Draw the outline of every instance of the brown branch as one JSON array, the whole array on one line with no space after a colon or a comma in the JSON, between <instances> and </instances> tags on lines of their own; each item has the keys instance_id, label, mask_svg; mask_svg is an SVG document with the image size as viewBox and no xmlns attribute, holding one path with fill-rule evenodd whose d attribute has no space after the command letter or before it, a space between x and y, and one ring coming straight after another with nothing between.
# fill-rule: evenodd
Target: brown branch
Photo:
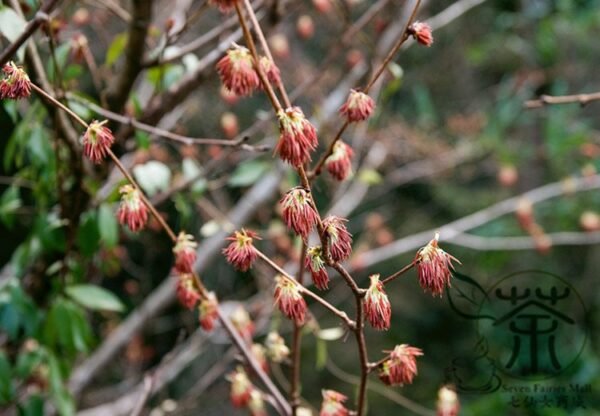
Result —
<instances>
[{"instance_id":1,"label":"brown branch","mask_svg":"<svg viewBox=\"0 0 600 416\"><path fill-rule=\"evenodd\" d=\"M29 21L24 30L23 33L0 54L0 67L2 67L18 50L35 32L40 26L44 22L48 21L48 15L60 0L47 0L40 8L33 19Z\"/></svg>"},{"instance_id":2,"label":"brown branch","mask_svg":"<svg viewBox=\"0 0 600 416\"><path fill-rule=\"evenodd\" d=\"M600 92L593 92L595 93L568 95L560 96L542 95L539 99L526 101L524 104L524 108L531 109L540 108L549 105L556 105L572 103L577 103L583 107L589 103L595 101L600 100Z\"/></svg>"}]
</instances>

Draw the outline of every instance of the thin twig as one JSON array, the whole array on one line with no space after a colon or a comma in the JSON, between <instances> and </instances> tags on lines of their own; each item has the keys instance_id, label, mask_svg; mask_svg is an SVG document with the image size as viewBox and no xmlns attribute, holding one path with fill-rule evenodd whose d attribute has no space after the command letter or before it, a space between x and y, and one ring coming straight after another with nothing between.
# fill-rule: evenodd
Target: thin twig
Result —
<instances>
[{"instance_id":1,"label":"thin twig","mask_svg":"<svg viewBox=\"0 0 600 416\"><path fill-rule=\"evenodd\" d=\"M549 105L556 105L572 103L577 103L583 107L589 103L595 101L600 100L600 92L593 92L595 93L568 95L560 96L542 95L539 99L526 101L523 106L528 109L540 108Z\"/></svg>"}]
</instances>

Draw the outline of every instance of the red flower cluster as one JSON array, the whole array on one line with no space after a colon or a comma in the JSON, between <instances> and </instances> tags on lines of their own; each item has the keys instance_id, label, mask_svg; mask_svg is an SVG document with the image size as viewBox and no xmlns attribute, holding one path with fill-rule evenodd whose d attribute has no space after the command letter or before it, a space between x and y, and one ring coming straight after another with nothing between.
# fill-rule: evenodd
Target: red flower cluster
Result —
<instances>
[{"instance_id":1,"label":"red flower cluster","mask_svg":"<svg viewBox=\"0 0 600 416\"><path fill-rule=\"evenodd\" d=\"M31 93L31 82L26 72L22 68L17 66L14 62L10 61L3 66L2 70L5 76L0 82L0 99L20 99L29 97Z\"/></svg>"},{"instance_id":2,"label":"red flower cluster","mask_svg":"<svg viewBox=\"0 0 600 416\"><path fill-rule=\"evenodd\" d=\"M369 322L375 329L382 330L386 330L390 328L391 312L391 305L382 283L379 279L379 274L370 275L370 285L365 295L363 302L366 316Z\"/></svg>"},{"instance_id":3,"label":"red flower cluster","mask_svg":"<svg viewBox=\"0 0 600 416\"><path fill-rule=\"evenodd\" d=\"M127 224L131 231L135 232L143 229L148 219L148 210L141 198L140 191L131 185L128 184L123 186L119 189L121 196L121 200L117 215L119 221L122 225Z\"/></svg>"},{"instance_id":4,"label":"red flower cluster","mask_svg":"<svg viewBox=\"0 0 600 416\"><path fill-rule=\"evenodd\" d=\"M348 122L359 122L368 119L372 114L375 107L375 103L373 99L365 93L352 89L346 101L340 109L340 113L344 115Z\"/></svg>"},{"instance_id":5,"label":"red flower cluster","mask_svg":"<svg viewBox=\"0 0 600 416\"><path fill-rule=\"evenodd\" d=\"M325 165L329 173L337 180L342 181L348 177L352 171L352 167L351 163L354 153L351 147L340 140L335 143L332 154L325 160Z\"/></svg>"},{"instance_id":6,"label":"red flower cluster","mask_svg":"<svg viewBox=\"0 0 600 416\"><path fill-rule=\"evenodd\" d=\"M342 261L350 257L352 250L352 238L344 223L348 220L335 216L329 216L323 220L323 227L329 239L329 248L332 259L337 262Z\"/></svg>"},{"instance_id":7,"label":"red flower cluster","mask_svg":"<svg viewBox=\"0 0 600 416\"><path fill-rule=\"evenodd\" d=\"M177 280L176 293L179 300L182 305L189 309L193 309L198 301L200 300L200 295L196 289L194 282L193 275L186 273L182 273L177 276Z\"/></svg>"},{"instance_id":8,"label":"red flower cluster","mask_svg":"<svg viewBox=\"0 0 600 416\"><path fill-rule=\"evenodd\" d=\"M311 273L313 282L317 288L323 290L328 289L328 285L329 279L325 265L325 260L323 257L322 248L323 247L319 246L308 247L305 259L305 266Z\"/></svg>"},{"instance_id":9,"label":"red flower cluster","mask_svg":"<svg viewBox=\"0 0 600 416\"><path fill-rule=\"evenodd\" d=\"M255 330L255 325L247 311L241 306L240 306L235 309L230 318L232 323L234 326L245 340L250 343L252 340Z\"/></svg>"},{"instance_id":10,"label":"red flower cluster","mask_svg":"<svg viewBox=\"0 0 600 416\"><path fill-rule=\"evenodd\" d=\"M432 31L431 26L427 23L417 21L412 23L408 29L408 34L413 36L416 41L421 44L428 47L432 45L433 41Z\"/></svg>"},{"instance_id":11,"label":"red flower cluster","mask_svg":"<svg viewBox=\"0 0 600 416\"><path fill-rule=\"evenodd\" d=\"M226 13L232 10L238 2L240 0L209 0L209 3L218 7L221 12Z\"/></svg>"},{"instance_id":12,"label":"red flower cluster","mask_svg":"<svg viewBox=\"0 0 600 416\"><path fill-rule=\"evenodd\" d=\"M258 239L257 233L249 230L242 229L241 231L235 231L234 235L226 239L232 241L227 247L221 251L225 254L227 261L240 271L247 271L256 259L258 255L253 245L253 239Z\"/></svg>"},{"instance_id":13,"label":"red flower cluster","mask_svg":"<svg viewBox=\"0 0 600 416\"><path fill-rule=\"evenodd\" d=\"M301 166L305 163L311 160L310 153L317 147L318 143L317 135L315 127L306 119L302 110L298 107L292 107L285 110L280 110L277 115L279 120L280 137L275 150L283 160L289 163L295 167Z\"/></svg>"},{"instance_id":14,"label":"red flower cluster","mask_svg":"<svg viewBox=\"0 0 600 416\"><path fill-rule=\"evenodd\" d=\"M251 394L254 388L246 373L242 367L238 367L236 370L228 375L228 379L231 384L230 398L233 405L238 408L247 406L250 400Z\"/></svg>"},{"instance_id":15,"label":"red flower cluster","mask_svg":"<svg viewBox=\"0 0 600 416\"><path fill-rule=\"evenodd\" d=\"M438 392L437 411L437 416L458 416L460 407L459 397L454 389L446 386L442 386Z\"/></svg>"},{"instance_id":16,"label":"red flower cluster","mask_svg":"<svg viewBox=\"0 0 600 416\"><path fill-rule=\"evenodd\" d=\"M193 273L193 266L196 260L196 250L197 244L194 240L194 237L181 231L177 238L177 241L173 251L175 255L175 269L180 273Z\"/></svg>"},{"instance_id":17,"label":"red flower cluster","mask_svg":"<svg viewBox=\"0 0 600 416\"><path fill-rule=\"evenodd\" d=\"M348 409L344 406L344 402L347 400L347 396L333 390L323 390L322 392L323 400L320 412L320 416L347 416L349 413Z\"/></svg>"},{"instance_id":18,"label":"red flower cluster","mask_svg":"<svg viewBox=\"0 0 600 416\"><path fill-rule=\"evenodd\" d=\"M379 374L379 378L387 385L402 385L412 383L414 377L417 373L416 357L423 355L422 350L418 348L410 346L406 344L402 344L395 347L393 351L391 351L389 357L381 366Z\"/></svg>"},{"instance_id":19,"label":"red flower cluster","mask_svg":"<svg viewBox=\"0 0 600 416\"><path fill-rule=\"evenodd\" d=\"M275 303L284 315L293 320L300 325L304 323L305 315L307 307L306 303L301 293L298 283L283 276L276 276L276 285L274 297L275 299Z\"/></svg>"},{"instance_id":20,"label":"red flower cluster","mask_svg":"<svg viewBox=\"0 0 600 416\"><path fill-rule=\"evenodd\" d=\"M222 82L227 89L238 95L243 96L251 95L253 91L257 89L260 85L260 80L255 70L253 58L250 52L247 48L238 45L234 45L234 47L228 50L225 56L217 64L217 70Z\"/></svg>"},{"instance_id":21,"label":"red flower cluster","mask_svg":"<svg viewBox=\"0 0 600 416\"><path fill-rule=\"evenodd\" d=\"M218 318L218 305L217 301L216 296L213 292L209 292L206 297L201 300L199 306L199 321L202 328L206 331L211 331L214 327L215 323Z\"/></svg>"},{"instance_id":22,"label":"red flower cluster","mask_svg":"<svg viewBox=\"0 0 600 416\"><path fill-rule=\"evenodd\" d=\"M318 220L318 214L313 207L311 193L300 187L296 187L287 192L281 200L283 219L287 226L293 230L305 240Z\"/></svg>"},{"instance_id":23,"label":"red flower cluster","mask_svg":"<svg viewBox=\"0 0 600 416\"><path fill-rule=\"evenodd\" d=\"M272 84L277 85L281 83L281 77L279 68L275 64L272 60L265 56L260 57L260 64L262 69L266 75L268 81Z\"/></svg>"},{"instance_id":24,"label":"red flower cluster","mask_svg":"<svg viewBox=\"0 0 600 416\"><path fill-rule=\"evenodd\" d=\"M434 239L430 241L427 245L418 251L414 260L416 264L419 281L422 288L431 292L433 296L441 296L446 285L450 286L451 272L454 268L452 261L461 262L438 247L439 233L436 233Z\"/></svg>"},{"instance_id":25,"label":"red flower cluster","mask_svg":"<svg viewBox=\"0 0 600 416\"><path fill-rule=\"evenodd\" d=\"M94 163L99 164L106 156L114 141L114 137L110 129L104 126L108 121L99 122L94 119L89 125L83 137L84 155Z\"/></svg>"}]
</instances>

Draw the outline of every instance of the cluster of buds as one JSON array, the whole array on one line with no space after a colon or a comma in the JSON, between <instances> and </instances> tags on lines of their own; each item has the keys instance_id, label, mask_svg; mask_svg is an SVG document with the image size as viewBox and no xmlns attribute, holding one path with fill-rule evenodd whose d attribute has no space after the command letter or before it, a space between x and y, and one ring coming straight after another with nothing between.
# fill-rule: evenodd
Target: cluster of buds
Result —
<instances>
[{"instance_id":1,"label":"cluster of buds","mask_svg":"<svg viewBox=\"0 0 600 416\"><path fill-rule=\"evenodd\" d=\"M275 64L272 60L265 56L260 57L260 64L261 68L266 76L267 80L272 84L277 85L281 83L281 77L279 68Z\"/></svg>"},{"instance_id":2,"label":"cluster of buds","mask_svg":"<svg viewBox=\"0 0 600 416\"><path fill-rule=\"evenodd\" d=\"M278 333L272 330L267 336L265 342L266 349L268 357L275 363L281 363L289 356L290 352L289 348L285 344L283 337Z\"/></svg>"},{"instance_id":3,"label":"cluster of buds","mask_svg":"<svg viewBox=\"0 0 600 416\"><path fill-rule=\"evenodd\" d=\"M29 97L31 93L31 82L26 72L22 68L17 66L14 62L10 61L3 66L2 71L4 74L4 78L0 80L0 99L20 99Z\"/></svg>"},{"instance_id":4,"label":"cluster of buds","mask_svg":"<svg viewBox=\"0 0 600 416\"><path fill-rule=\"evenodd\" d=\"M366 94L357 90L352 89L346 101L340 109L340 113L345 116L349 123L364 121L368 119L373 113L375 106L374 100Z\"/></svg>"},{"instance_id":5,"label":"cluster of buds","mask_svg":"<svg viewBox=\"0 0 600 416\"><path fill-rule=\"evenodd\" d=\"M244 339L248 342L251 342L255 331L255 325L247 311L240 305L240 306L235 309L230 318L233 325L237 330L242 337Z\"/></svg>"},{"instance_id":6,"label":"cluster of buds","mask_svg":"<svg viewBox=\"0 0 600 416\"><path fill-rule=\"evenodd\" d=\"M280 201L282 208L282 213L284 221L289 228L306 240L312 229L318 221L318 214L315 210L310 192L300 187L296 187L287 192Z\"/></svg>"},{"instance_id":7,"label":"cluster of buds","mask_svg":"<svg viewBox=\"0 0 600 416\"><path fill-rule=\"evenodd\" d=\"M100 122L94 120L89 125L83 137L83 148L84 155L94 163L98 164L102 162L108 153L114 141L114 137L110 129L105 126L107 120Z\"/></svg>"},{"instance_id":8,"label":"cluster of buds","mask_svg":"<svg viewBox=\"0 0 600 416\"><path fill-rule=\"evenodd\" d=\"M418 251L414 260L417 270L420 285L425 290L431 292L433 296L441 296L446 286L450 286L450 281L454 268L453 261L460 263L457 259L438 247L439 233L436 233L434 238L424 247Z\"/></svg>"},{"instance_id":9,"label":"cluster of buds","mask_svg":"<svg viewBox=\"0 0 600 416\"><path fill-rule=\"evenodd\" d=\"M331 215L323 220L323 227L329 240L329 251L332 259L337 262L342 261L350 257L352 250L352 237L345 225L346 219Z\"/></svg>"},{"instance_id":10,"label":"cluster of buds","mask_svg":"<svg viewBox=\"0 0 600 416\"><path fill-rule=\"evenodd\" d=\"M326 159L325 164L328 171L333 177L339 181L345 180L352 172L352 160L354 153L350 146L338 139L334 146L331 155Z\"/></svg>"},{"instance_id":11,"label":"cluster of buds","mask_svg":"<svg viewBox=\"0 0 600 416\"><path fill-rule=\"evenodd\" d=\"M231 373L227 377L231 384L230 397L233 406L238 408L247 406L250 402L251 394L254 388L248 376L242 367L239 367Z\"/></svg>"},{"instance_id":12,"label":"cluster of buds","mask_svg":"<svg viewBox=\"0 0 600 416\"><path fill-rule=\"evenodd\" d=\"M146 205L142 200L140 191L131 185L128 184L121 187L119 190L121 197L120 205L117 214L118 219L121 224L127 224L131 231L136 232L143 229L148 219L148 211Z\"/></svg>"},{"instance_id":13,"label":"cluster of buds","mask_svg":"<svg viewBox=\"0 0 600 416\"><path fill-rule=\"evenodd\" d=\"M213 292L209 292L206 297L201 300L198 307L199 313L199 322L202 328L206 331L211 331L214 327L215 323L218 318L218 305L217 301L216 296Z\"/></svg>"},{"instance_id":14,"label":"cluster of buds","mask_svg":"<svg viewBox=\"0 0 600 416\"><path fill-rule=\"evenodd\" d=\"M370 285L365 295L363 302L366 318L374 329L381 330L386 330L390 328L391 312L391 305L382 283L379 279L379 274L370 275Z\"/></svg>"},{"instance_id":15,"label":"cluster of buds","mask_svg":"<svg viewBox=\"0 0 600 416\"><path fill-rule=\"evenodd\" d=\"M250 52L247 48L235 44L218 63L216 67L222 82L225 87L239 96L247 96L252 94L260 85L260 79L254 67L254 60Z\"/></svg>"},{"instance_id":16,"label":"cluster of buds","mask_svg":"<svg viewBox=\"0 0 600 416\"><path fill-rule=\"evenodd\" d=\"M431 46L433 42L433 38L431 26L427 23L416 21L410 25L407 32L419 43L427 47Z\"/></svg>"},{"instance_id":17,"label":"cluster of buds","mask_svg":"<svg viewBox=\"0 0 600 416\"><path fill-rule=\"evenodd\" d=\"M186 273L181 273L176 276L177 280L176 291L177 296L181 304L190 310L194 308L196 304L200 299L200 295L196 289L194 279L192 274Z\"/></svg>"},{"instance_id":18,"label":"cluster of buds","mask_svg":"<svg viewBox=\"0 0 600 416\"><path fill-rule=\"evenodd\" d=\"M254 343L251 347L251 352L254 358L264 372L268 374L269 368L267 358L267 353L266 349L263 345L258 343Z\"/></svg>"},{"instance_id":19,"label":"cluster of buds","mask_svg":"<svg viewBox=\"0 0 600 416\"><path fill-rule=\"evenodd\" d=\"M274 297L275 303L283 314L290 319L294 320L299 325L303 324L307 307L306 303L301 293L299 285L294 281L283 276L276 276L276 285Z\"/></svg>"},{"instance_id":20,"label":"cluster of buds","mask_svg":"<svg viewBox=\"0 0 600 416\"><path fill-rule=\"evenodd\" d=\"M264 394L258 389L254 388L250 394L250 399L248 403L248 409L250 412L251 416L267 416L266 406L265 408Z\"/></svg>"},{"instance_id":21,"label":"cluster of buds","mask_svg":"<svg viewBox=\"0 0 600 416\"><path fill-rule=\"evenodd\" d=\"M404 344L396 346L393 351L389 352L389 357L380 365L379 377L386 385L398 385L411 384L415 375L417 375L417 370L416 357L424 355L421 349Z\"/></svg>"},{"instance_id":22,"label":"cluster of buds","mask_svg":"<svg viewBox=\"0 0 600 416\"><path fill-rule=\"evenodd\" d=\"M253 245L253 239L259 239L258 234L250 230L243 229L240 231L235 231L233 236L227 238L227 240L232 241L222 252L226 257L228 262L234 266L237 269L241 271L246 271L251 268L258 255L256 250Z\"/></svg>"},{"instance_id":23,"label":"cluster of buds","mask_svg":"<svg viewBox=\"0 0 600 416\"><path fill-rule=\"evenodd\" d=\"M458 416L460 408L460 402L458 396L456 392L452 387L444 386L439 389L438 393L437 408L437 416Z\"/></svg>"},{"instance_id":24,"label":"cluster of buds","mask_svg":"<svg viewBox=\"0 0 600 416\"><path fill-rule=\"evenodd\" d=\"M348 397L334 390L323 390L322 393L323 400L320 412L320 416L347 416L349 413L348 409L345 407L344 403Z\"/></svg>"},{"instance_id":25,"label":"cluster of buds","mask_svg":"<svg viewBox=\"0 0 600 416\"><path fill-rule=\"evenodd\" d=\"M299 167L311 160L310 153L318 146L318 140L315 127L307 120L302 110L298 107L292 107L284 110L280 110L277 114L279 121L280 136L275 151L281 158L281 159L295 167Z\"/></svg>"},{"instance_id":26,"label":"cluster of buds","mask_svg":"<svg viewBox=\"0 0 600 416\"><path fill-rule=\"evenodd\" d=\"M328 289L328 285L329 279L325 265L325 260L323 256L323 251L321 246L308 247L305 259L305 266L311 273L313 282L318 289L324 290Z\"/></svg>"},{"instance_id":27,"label":"cluster of buds","mask_svg":"<svg viewBox=\"0 0 600 416\"><path fill-rule=\"evenodd\" d=\"M221 12L225 13L229 12L233 9L234 9L239 0L209 0L209 3L218 7Z\"/></svg>"},{"instance_id":28,"label":"cluster of buds","mask_svg":"<svg viewBox=\"0 0 600 416\"><path fill-rule=\"evenodd\" d=\"M193 266L196 260L196 252L197 244L194 240L193 236L182 231L178 236L176 243L173 249L173 252L175 256L175 268L178 273L193 273Z\"/></svg>"}]
</instances>

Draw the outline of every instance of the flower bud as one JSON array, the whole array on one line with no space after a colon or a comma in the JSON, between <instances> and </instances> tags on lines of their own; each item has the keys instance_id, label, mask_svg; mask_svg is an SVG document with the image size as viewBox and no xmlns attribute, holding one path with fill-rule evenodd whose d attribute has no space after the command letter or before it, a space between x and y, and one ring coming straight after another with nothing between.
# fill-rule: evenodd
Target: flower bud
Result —
<instances>
[{"instance_id":1,"label":"flower bud","mask_svg":"<svg viewBox=\"0 0 600 416\"><path fill-rule=\"evenodd\" d=\"M22 68L17 66L13 61L10 61L3 66L2 71L4 74L4 78L0 82L0 99L15 99L28 98L31 93L31 82L26 72Z\"/></svg>"},{"instance_id":2,"label":"flower bud","mask_svg":"<svg viewBox=\"0 0 600 416\"><path fill-rule=\"evenodd\" d=\"M433 296L441 296L446 286L450 286L450 281L454 267L452 260L460 264L460 261L443 250L438 247L439 233L436 233L434 239L430 241L427 245L418 251L415 258L415 262L420 285L426 291L430 291Z\"/></svg>"},{"instance_id":3,"label":"flower bud","mask_svg":"<svg viewBox=\"0 0 600 416\"><path fill-rule=\"evenodd\" d=\"M231 10L235 8L236 2L237 4L239 0L209 0L209 3L218 7L221 12L226 13L230 12Z\"/></svg>"},{"instance_id":4,"label":"flower bud","mask_svg":"<svg viewBox=\"0 0 600 416\"><path fill-rule=\"evenodd\" d=\"M301 39L310 39L314 34L315 29L313 19L308 15L301 15L298 19L296 25L296 30Z\"/></svg>"},{"instance_id":5,"label":"flower bud","mask_svg":"<svg viewBox=\"0 0 600 416\"><path fill-rule=\"evenodd\" d=\"M600 231L600 215L593 211L586 211L581 214L579 221L580 225L583 230L587 232L591 232Z\"/></svg>"},{"instance_id":6,"label":"flower bud","mask_svg":"<svg viewBox=\"0 0 600 416\"><path fill-rule=\"evenodd\" d=\"M379 274L370 275L370 285L365 295L363 302L366 317L370 324L377 330L386 330L390 328L391 312L391 305L383 285L379 279Z\"/></svg>"},{"instance_id":7,"label":"flower bud","mask_svg":"<svg viewBox=\"0 0 600 416\"><path fill-rule=\"evenodd\" d=\"M194 280L192 275L187 273L183 273L176 276L178 280L177 279L176 293L179 300L182 305L189 309L193 309L196 304L200 298L200 296L195 286Z\"/></svg>"},{"instance_id":8,"label":"flower bud","mask_svg":"<svg viewBox=\"0 0 600 416\"><path fill-rule=\"evenodd\" d=\"M289 163L295 167L301 166L305 163L311 160L310 153L317 147L318 143L317 135L315 127L306 119L302 110L298 107L292 107L285 110L280 110L277 115L279 120L280 137L275 150L282 160Z\"/></svg>"},{"instance_id":9,"label":"flower bud","mask_svg":"<svg viewBox=\"0 0 600 416\"><path fill-rule=\"evenodd\" d=\"M315 246L307 249L305 260L305 266L311 273L313 282L318 289L324 290L328 289L328 285L329 279L325 265L325 261L323 257L322 250L322 246Z\"/></svg>"},{"instance_id":10,"label":"flower bud","mask_svg":"<svg viewBox=\"0 0 600 416\"><path fill-rule=\"evenodd\" d=\"M141 198L140 191L129 184L122 186L119 190L121 196L121 200L117 215L119 221L122 225L127 224L131 231L135 232L143 229L148 219L148 210Z\"/></svg>"},{"instance_id":11,"label":"flower bud","mask_svg":"<svg viewBox=\"0 0 600 416\"><path fill-rule=\"evenodd\" d=\"M94 119L89 125L83 137L84 155L94 163L99 164L106 156L114 141L114 137L110 129L104 126L108 121L99 122Z\"/></svg>"},{"instance_id":12,"label":"flower bud","mask_svg":"<svg viewBox=\"0 0 600 416\"><path fill-rule=\"evenodd\" d=\"M207 332L212 331L216 322L218 318L218 305L217 301L216 296L213 292L209 292L206 297L201 300L199 306L199 321L202 328Z\"/></svg>"},{"instance_id":13,"label":"flower bud","mask_svg":"<svg viewBox=\"0 0 600 416\"><path fill-rule=\"evenodd\" d=\"M244 407L248 405L251 397L251 393L254 388L246 373L242 367L238 367L236 370L228 375L228 379L231 384L230 398L234 407Z\"/></svg>"},{"instance_id":14,"label":"flower bud","mask_svg":"<svg viewBox=\"0 0 600 416\"><path fill-rule=\"evenodd\" d=\"M352 167L351 163L354 153L351 147L340 140L335 143L332 154L326 159L325 164L328 171L333 177L339 181L345 180L352 172Z\"/></svg>"},{"instance_id":15,"label":"flower bud","mask_svg":"<svg viewBox=\"0 0 600 416\"><path fill-rule=\"evenodd\" d=\"M347 396L333 390L323 390L322 392L323 400L320 412L320 416L347 416L349 413L348 409L344 406L344 402L347 400Z\"/></svg>"},{"instance_id":16,"label":"flower bud","mask_svg":"<svg viewBox=\"0 0 600 416\"><path fill-rule=\"evenodd\" d=\"M233 325L247 342L251 342L255 331L255 326L250 316L246 310L241 306L240 306L235 309L230 318Z\"/></svg>"},{"instance_id":17,"label":"flower bud","mask_svg":"<svg viewBox=\"0 0 600 416\"><path fill-rule=\"evenodd\" d=\"M439 389L438 393L437 410L437 416L458 416L460 407L460 404L458 396L455 390L446 386L444 386Z\"/></svg>"},{"instance_id":18,"label":"flower bud","mask_svg":"<svg viewBox=\"0 0 600 416\"><path fill-rule=\"evenodd\" d=\"M283 276L276 276L276 285L274 297L275 299L275 303L283 314L294 321L299 325L303 324L307 307L306 303L301 293L298 283L290 279Z\"/></svg>"},{"instance_id":19,"label":"flower bud","mask_svg":"<svg viewBox=\"0 0 600 416\"><path fill-rule=\"evenodd\" d=\"M340 109L340 113L345 116L348 122L357 122L366 120L371 116L375 107L375 103L373 99L366 94L362 92L352 89L346 101Z\"/></svg>"},{"instance_id":20,"label":"flower bud","mask_svg":"<svg viewBox=\"0 0 600 416\"><path fill-rule=\"evenodd\" d=\"M232 241L227 247L221 251L225 254L227 261L240 271L246 271L251 268L258 255L253 245L253 239L258 239L257 234L252 231L243 229L240 231L235 231L233 236L227 238L227 240Z\"/></svg>"},{"instance_id":21,"label":"flower bud","mask_svg":"<svg viewBox=\"0 0 600 416\"><path fill-rule=\"evenodd\" d=\"M265 343L266 348L268 357L275 363L279 363L285 360L289 356L290 352L289 348L285 344L284 340L276 331L271 331L267 336Z\"/></svg>"},{"instance_id":22,"label":"flower bud","mask_svg":"<svg viewBox=\"0 0 600 416\"><path fill-rule=\"evenodd\" d=\"M248 406L251 416L267 416L267 414L262 392L255 388L251 391Z\"/></svg>"},{"instance_id":23,"label":"flower bud","mask_svg":"<svg viewBox=\"0 0 600 416\"><path fill-rule=\"evenodd\" d=\"M274 85L277 85L281 83L281 78L279 69L272 60L265 56L260 57L260 63L261 67L265 74L269 82Z\"/></svg>"},{"instance_id":24,"label":"flower bud","mask_svg":"<svg viewBox=\"0 0 600 416\"><path fill-rule=\"evenodd\" d=\"M181 273L193 273L193 266L196 260L196 250L197 244L194 240L194 237L182 231L178 235L176 244L173 250L175 257L175 269Z\"/></svg>"},{"instance_id":25,"label":"flower bud","mask_svg":"<svg viewBox=\"0 0 600 416\"><path fill-rule=\"evenodd\" d=\"M251 347L251 351L256 361L260 366L265 373L267 373L268 372L269 368L266 355L266 350L264 346L260 344L256 343L254 343Z\"/></svg>"},{"instance_id":26,"label":"flower bud","mask_svg":"<svg viewBox=\"0 0 600 416\"><path fill-rule=\"evenodd\" d=\"M236 137L239 132L239 125L237 117L234 113L230 112L224 112L221 116L220 121L220 125L222 130L224 134L227 139L232 139Z\"/></svg>"},{"instance_id":27,"label":"flower bud","mask_svg":"<svg viewBox=\"0 0 600 416\"><path fill-rule=\"evenodd\" d=\"M254 67L253 58L250 52L247 48L235 44L217 64L217 70L222 82L226 88L240 96L248 96L260 86L260 81Z\"/></svg>"},{"instance_id":28,"label":"flower bud","mask_svg":"<svg viewBox=\"0 0 600 416\"><path fill-rule=\"evenodd\" d=\"M393 351L391 351L388 359L384 361L380 368L379 377L386 385L398 385L411 384L415 375L417 375L417 370L416 357L423 355L422 350L418 348L410 346L406 344L402 344L395 347Z\"/></svg>"},{"instance_id":29,"label":"flower bud","mask_svg":"<svg viewBox=\"0 0 600 416\"><path fill-rule=\"evenodd\" d=\"M313 207L311 194L303 188L297 187L287 192L280 201L282 208L282 214L285 224L305 240L318 220L318 215Z\"/></svg>"},{"instance_id":30,"label":"flower bud","mask_svg":"<svg viewBox=\"0 0 600 416\"><path fill-rule=\"evenodd\" d=\"M433 41L432 30L430 25L423 22L416 21L412 23L408 29L408 34L413 36L416 41L421 44L428 47L432 45Z\"/></svg>"},{"instance_id":31,"label":"flower bud","mask_svg":"<svg viewBox=\"0 0 600 416\"><path fill-rule=\"evenodd\" d=\"M342 261L350 257L352 250L352 238L344 223L348 220L335 216L329 216L323 220L323 226L329 240L329 249L332 259L337 262Z\"/></svg>"}]
</instances>

